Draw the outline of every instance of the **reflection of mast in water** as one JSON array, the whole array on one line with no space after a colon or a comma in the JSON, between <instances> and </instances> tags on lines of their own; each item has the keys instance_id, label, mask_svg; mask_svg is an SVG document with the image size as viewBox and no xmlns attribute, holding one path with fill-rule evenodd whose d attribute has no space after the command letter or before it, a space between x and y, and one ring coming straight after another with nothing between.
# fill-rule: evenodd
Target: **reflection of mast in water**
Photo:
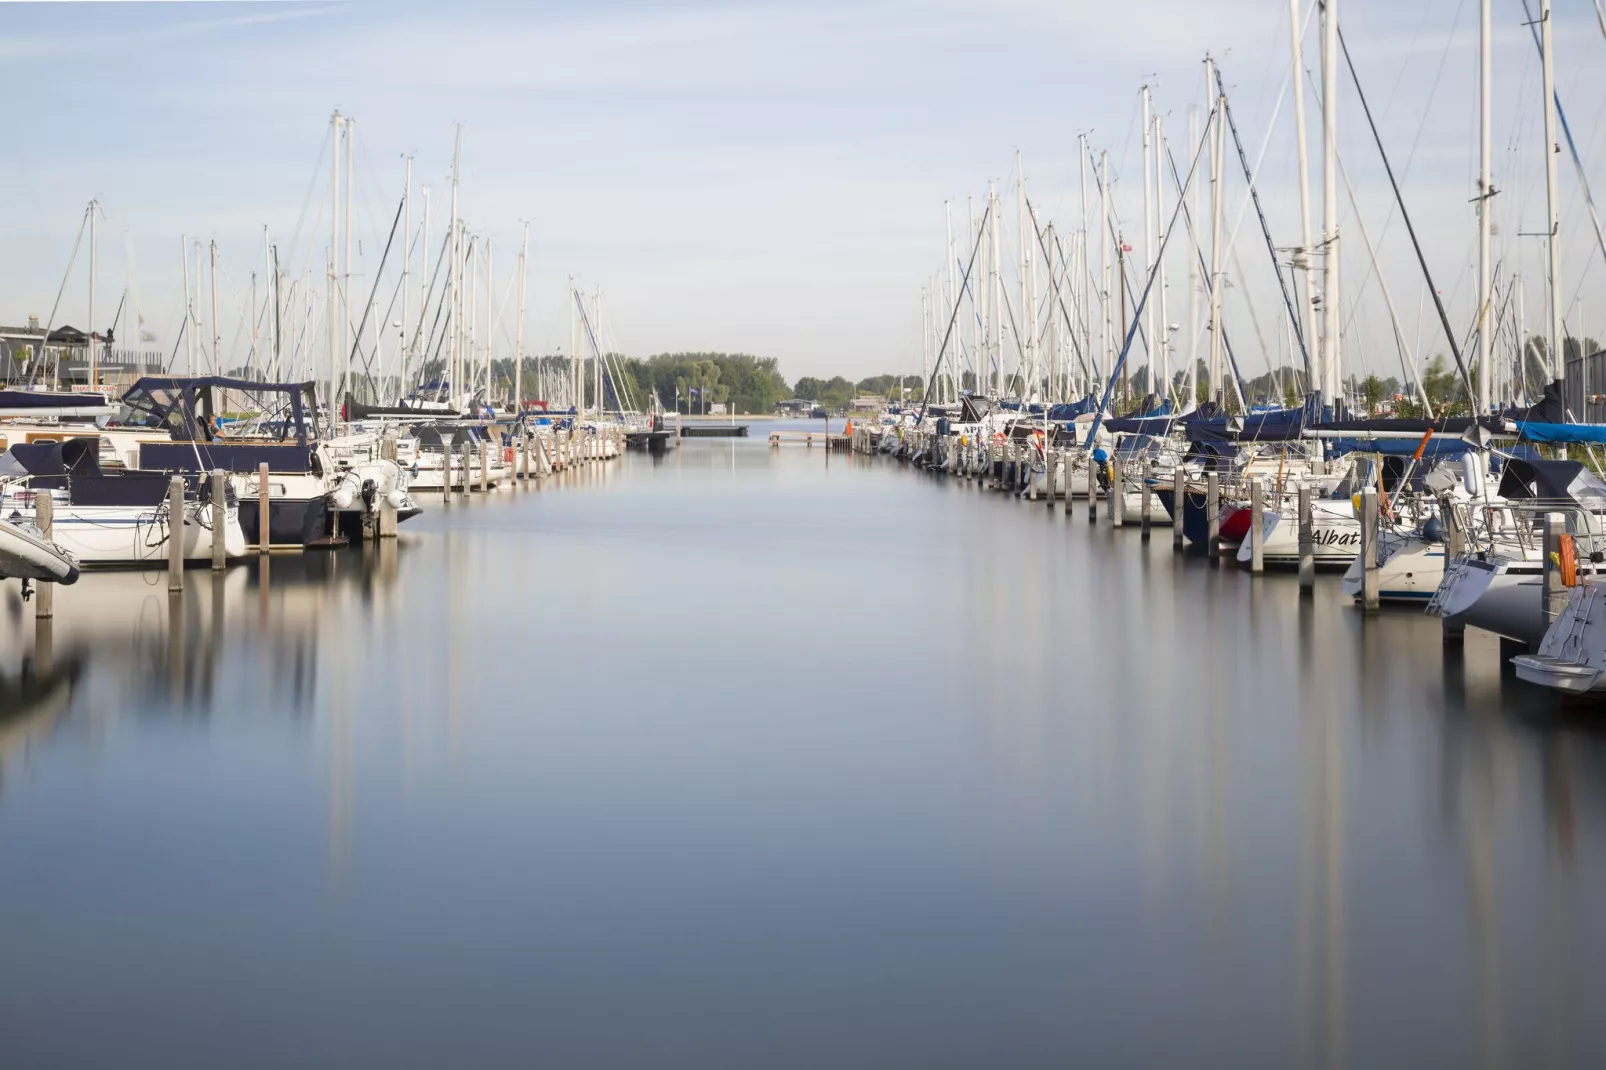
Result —
<instances>
[{"instance_id":1,"label":"reflection of mast in water","mask_svg":"<svg viewBox=\"0 0 1606 1070\"><path fill-rule=\"evenodd\" d=\"M329 628L330 655L329 662L329 823L329 870L332 883L339 885L344 874L351 823L353 788L353 774L350 740L350 704L344 670L347 636L345 628ZM338 567L338 557L330 554L332 570Z\"/></svg>"},{"instance_id":2,"label":"reflection of mast in water","mask_svg":"<svg viewBox=\"0 0 1606 1070\"><path fill-rule=\"evenodd\" d=\"M1305 830L1300 839L1298 931L1295 939L1296 975L1300 982L1301 1044L1308 1054L1304 1062L1338 1068L1345 1065L1345 948L1343 734L1338 703L1329 687L1303 686L1310 705L1303 712L1301 723L1305 796L1303 808ZM1300 630L1302 685L1312 682L1315 607L1302 601Z\"/></svg>"}]
</instances>

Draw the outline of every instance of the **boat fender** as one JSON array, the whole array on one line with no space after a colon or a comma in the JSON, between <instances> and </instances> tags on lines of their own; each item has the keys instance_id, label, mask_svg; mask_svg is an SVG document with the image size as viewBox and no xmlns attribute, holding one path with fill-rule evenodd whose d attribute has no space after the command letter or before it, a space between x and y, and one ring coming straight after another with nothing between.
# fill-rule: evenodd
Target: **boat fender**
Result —
<instances>
[{"instance_id":1,"label":"boat fender","mask_svg":"<svg viewBox=\"0 0 1606 1070\"><path fill-rule=\"evenodd\" d=\"M392 489L386 497L388 504L394 509L399 509L403 508L406 502L406 495L399 489Z\"/></svg>"},{"instance_id":2,"label":"boat fender","mask_svg":"<svg viewBox=\"0 0 1606 1070\"><path fill-rule=\"evenodd\" d=\"M331 501L338 510L349 509L354 503L356 496L349 480L343 480L331 496Z\"/></svg>"},{"instance_id":3,"label":"boat fender","mask_svg":"<svg viewBox=\"0 0 1606 1070\"><path fill-rule=\"evenodd\" d=\"M1424 524L1422 528L1422 537L1425 542L1438 544L1445 542L1444 524L1438 517L1430 517Z\"/></svg>"},{"instance_id":4,"label":"boat fender","mask_svg":"<svg viewBox=\"0 0 1606 1070\"><path fill-rule=\"evenodd\" d=\"M1476 451L1470 450L1462 455L1460 462L1464 486L1469 494L1475 497L1480 495L1483 481L1482 458Z\"/></svg>"}]
</instances>

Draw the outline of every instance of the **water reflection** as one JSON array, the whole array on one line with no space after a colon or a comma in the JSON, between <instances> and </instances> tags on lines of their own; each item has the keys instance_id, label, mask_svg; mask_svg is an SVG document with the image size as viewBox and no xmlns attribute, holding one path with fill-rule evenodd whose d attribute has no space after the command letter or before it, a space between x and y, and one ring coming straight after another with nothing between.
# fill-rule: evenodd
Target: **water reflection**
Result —
<instances>
[{"instance_id":1,"label":"water reflection","mask_svg":"<svg viewBox=\"0 0 1606 1070\"><path fill-rule=\"evenodd\" d=\"M596 1065L1504 1065L1537 1053L1554 1065L1580 1064L1606 1039L1591 996L1606 978L1606 909L1591 892L1606 871L1606 752L1592 711L1566 709L1501 672L1498 645L1475 636L1447 649L1436 623L1412 612L1362 616L1338 600L1333 576L1302 598L1291 576L1251 576L1172 555L1171 544L861 458L768 447L761 438L576 469L515 494L474 495L418 518L400 544L248 563L219 576L193 570L180 600L149 576L97 575L58 595L56 623L41 632L20 604L0 624L0 806L0 1032L29 1065L95 1065L111 1050L156 1058L147 1025L180 1004L207 1025L193 1050L214 1063L273 1064L239 1038L291 1031L326 1065L527 1061Z\"/></svg>"}]
</instances>

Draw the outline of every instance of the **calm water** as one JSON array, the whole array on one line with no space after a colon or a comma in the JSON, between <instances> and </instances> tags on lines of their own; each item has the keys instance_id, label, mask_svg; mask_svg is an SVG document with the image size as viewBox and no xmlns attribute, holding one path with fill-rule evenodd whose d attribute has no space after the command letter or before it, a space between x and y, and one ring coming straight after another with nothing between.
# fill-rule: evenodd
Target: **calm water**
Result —
<instances>
[{"instance_id":1,"label":"calm water","mask_svg":"<svg viewBox=\"0 0 1606 1070\"><path fill-rule=\"evenodd\" d=\"M850 1067L1599 1065L1606 969L1606 712L1570 711L1500 673L1496 645L1476 636L1447 658L1436 623L1410 612L1366 620L1336 599L1336 577L1303 604L1293 581L1174 561L1166 530L1145 550L1136 535L895 467L799 447L770 452L759 424L750 442L713 442L431 512L406 525L399 547L272 561L265 586L254 563L215 581L198 571L176 613L157 577L94 574L61 595L48 650L14 601L0 629L0 1064L21 1067L287 1066Z\"/></svg>"}]
</instances>

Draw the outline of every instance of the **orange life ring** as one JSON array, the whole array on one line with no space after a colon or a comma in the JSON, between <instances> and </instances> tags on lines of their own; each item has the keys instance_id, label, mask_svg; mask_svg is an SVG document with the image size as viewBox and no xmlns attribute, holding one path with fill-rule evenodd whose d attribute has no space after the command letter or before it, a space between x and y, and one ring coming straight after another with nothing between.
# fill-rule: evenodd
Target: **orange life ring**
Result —
<instances>
[{"instance_id":1,"label":"orange life ring","mask_svg":"<svg viewBox=\"0 0 1606 1070\"><path fill-rule=\"evenodd\" d=\"M511 445L504 448L504 461L510 464L514 462L515 458L515 450Z\"/></svg>"}]
</instances>

